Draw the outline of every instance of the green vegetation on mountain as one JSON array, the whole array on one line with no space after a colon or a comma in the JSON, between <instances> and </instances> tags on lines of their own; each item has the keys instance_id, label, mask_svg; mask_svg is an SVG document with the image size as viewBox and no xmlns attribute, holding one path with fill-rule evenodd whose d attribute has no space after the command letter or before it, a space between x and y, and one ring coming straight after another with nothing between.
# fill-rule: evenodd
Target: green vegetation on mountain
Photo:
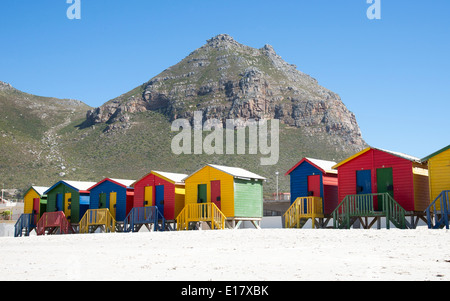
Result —
<instances>
[{"instance_id":1,"label":"green vegetation on mountain","mask_svg":"<svg viewBox=\"0 0 450 301\"><path fill-rule=\"evenodd\" d=\"M276 191L275 172L279 172L279 191L289 191L289 178L283 174L305 156L321 159L340 161L365 147L355 116L345 106L337 94L320 86L316 80L297 70L296 66L287 63L278 56L270 45L257 49L240 44L228 35L218 35L174 66L170 67L147 82L97 108L91 108L79 101L40 97L21 92L0 81L0 184L4 183L6 188L18 188L23 191L31 185L50 186L60 179L74 180L99 181L106 177L129 179L139 179L151 170L190 173L209 163L241 167L266 177L265 190L266 195ZM172 120L184 118L192 122L195 111L203 111L203 121L214 117L225 123L226 119L243 120L280 119L280 155L278 163L272 166L260 165L261 154L227 155L175 155L171 149L172 138L179 133L171 131Z\"/></svg>"}]
</instances>

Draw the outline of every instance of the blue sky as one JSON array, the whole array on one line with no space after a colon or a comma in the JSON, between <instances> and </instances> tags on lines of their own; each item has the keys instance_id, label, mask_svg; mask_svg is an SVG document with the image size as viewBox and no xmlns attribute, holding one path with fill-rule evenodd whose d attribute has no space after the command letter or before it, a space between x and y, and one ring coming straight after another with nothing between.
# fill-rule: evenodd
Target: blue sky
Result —
<instances>
[{"instance_id":1,"label":"blue sky","mask_svg":"<svg viewBox=\"0 0 450 301\"><path fill-rule=\"evenodd\" d=\"M364 0L295 0L289 1L239 0L174 0L164 1L142 0L81 0L81 20L68 20L66 12L70 5L64 0L1 0L0 5L0 79L23 91L43 96L79 99L91 106L96 107L140 85L181 60L194 50L205 44L207 39L221 33L231 34L238 42L257 48L270 44L287 62L297 65L298 69L316 78L321 85L339 94L345 104L356 116L365 140L371 145L422 157L450 144L450 17L450 0L381 0L381 20L369 20L365 14L370 5Z\"/></svg>"}]
</instances>

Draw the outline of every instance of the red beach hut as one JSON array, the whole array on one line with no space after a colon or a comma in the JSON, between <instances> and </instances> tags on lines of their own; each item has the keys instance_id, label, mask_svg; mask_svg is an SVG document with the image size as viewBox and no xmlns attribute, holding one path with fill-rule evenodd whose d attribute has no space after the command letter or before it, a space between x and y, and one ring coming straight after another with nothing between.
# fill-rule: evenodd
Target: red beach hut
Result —
<instances>
[{"instance_id":1,"label":"red beach hut","mask_svg":"<svg viewBox=\"0 0 450 301\"><path fill-rule=\"evenodd\" d=\"M141 207L156 206L159 212L163 215L166 220L171 221L175 220L177 216L184 207L185 195L185 186L183 180L187 175L183 174L155 171L151 171L151 172L131 185L134 187L134 207Z\"/></svg>"},{"instance_id":2,"label":"red beach hut","mask_svg":"<svg viewBox=\"0 0 450 301\"><path fill-rule=\"evenodd\" d=\"M429 204L428 179L428 169L426 164L421 163L421 159L404 154L372 147L368 147L362 151L332 167L338 170L338 190L339 200L342 201L346 196L351 195L381 193L389 193L397 203L413 216L415 212L422 214Z\"/></svg>"}]
</instances>

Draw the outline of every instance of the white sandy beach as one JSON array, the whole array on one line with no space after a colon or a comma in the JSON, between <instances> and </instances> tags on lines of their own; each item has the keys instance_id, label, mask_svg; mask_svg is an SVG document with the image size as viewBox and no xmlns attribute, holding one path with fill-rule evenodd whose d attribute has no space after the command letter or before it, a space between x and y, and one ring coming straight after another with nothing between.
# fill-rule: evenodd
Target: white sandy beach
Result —
<instances>
[{"instance_id":1,"label":"white sandy beach","mask_svg":"<svg viewBox=\"0 0 450 301\"><path fill-rule=\"evenodd\" d=\"M303 229L249 229L214 231L156 232L73 235L12 238L0 237L0 280L113 280L138 280L158 281L162 280L193 281L278 281L367 280L371 281L450 280L450 232L446 230L432 230L422 227L415 230L341 230L325 229L321 230Z\"/></svg>"}]
</instances>

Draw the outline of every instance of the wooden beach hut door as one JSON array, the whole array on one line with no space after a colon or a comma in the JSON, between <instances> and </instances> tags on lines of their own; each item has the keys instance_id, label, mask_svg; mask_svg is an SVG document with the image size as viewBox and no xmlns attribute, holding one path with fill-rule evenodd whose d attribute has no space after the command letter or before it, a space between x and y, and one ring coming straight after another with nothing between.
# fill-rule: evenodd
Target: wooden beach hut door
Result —
<instances>
[{"instance_id":1,"label":"wooden beach hut door","mask_svg":"<svg viewBox=\"0 0 450 301\"><path fill-rule=\"evenodd\" d=\"M370 194L372 193L371 174L371 170L361 170L356 172L356 194Z\"/></svg>"},{"instance_id":2,"label":"wooden beach hut door","mask_svg":"<svg viewBox=\"0 0 450 301\"><path fill-rule=\"evenodd\" d=\"M319 175L311 175L313 176L308 176L307 180L308 184L308 196L311 197L321 197L321 176ZM304 201L304 214L308 213L308 206L306 198Z\"/></svg>"},{"instance_id":3,"label":"wooden beach hut door","mask_svg":"<svg viewBox=\"0 0 450 301\"><path fill-rule=\"evenodd\" d=\"M164 185L157 185L159 186L155 186L155 202L158 209L160 213L164 216Z\"/></svg>"},{"instance_id":4,"label":"wooden beach hut door","mask_svg":"<svg viewBox=\"0 0 450 301\"><path fill-rule=\"evenodd\" d=\"M40 198L34 198L33 201L33 224L36 225L39 219L40 205Z\"/></svg>"},{"instance_id":5,"label":"wooden beach hut door","mask_svg":"<svg viewBox=\"0 0 450 301\"><path fill-rule=\"evenodd\" d=\"M56 211L58 212L63 211L63 195L61 194L57 194L56 197Z\"/></svg>"},{"instance_id":6,"label":"wooden beach hut door","mask_svg":"<svg viewBox=\"0 0 450 301\"><path fill-rule=\"evenodd\" d=\"M308 196L320 197L321 195L321 176L319 175L311 175L313 176L308 176Z\"/></svg>"},{"instance_id":7,"label":"wooden beach hut door","mask_svg":"<svg viewBox=\"0 0 450 301\"><path fill-rule=\"evenodd\" d=\"M207 203L207 184L200 184L198 185L197 194L197 202L198 204ZM204 209L205 210L204 206L202 206L201 214L203 217L205 213Z\"/></svg>"},{"instance_id":8,"label":"wooden beach hut door","mask_svg":"<svg viewBox=\"0 0 450 301\"><path fill-rule=\"evenodd\" d=\"M117 193L115 192L111 192L110 195L110 207L109 209L113 217L116 219L116 209L117 197Z\"/></svg>"},{"instance_id":9,"label":"wooden beach hut door","mask_svg":"<svg viewBox=\"0 0 450 301\"><path fill-rule=\"evenodd\" d=\"M70 221L71 217L71 208L72 194L70 193L66 193L64 197L64 213L67 219Z\"/></svg>"},{"instance_id":10,"label":"wooden beach hut door","mask_svg":"<svg viewBox=\"0 0 450 301\"><path fill-rule=\"evenodd\" d=\"M380 193L388 193L393 199L394 197L393 176L393 169L391 168L380 168L382 169L377 169L377 192ZM378 210L381 211L383 210L383 205L380 201L378 204Z\"/></svg>"},{"instance_id":11,"label":"wooden beach hut door","mask_svg":"<svg viewBox=\"0 0 450 301\"><path fill-rule=\"evenodd\" d=\"M98 209L106 209L107 207L107 194L105 193L100 193L99 198L99 202Z\"/></svg>"},{"instance_id":12,"label":"wooden beach hut door","mask_svg":"<svg viewBox=\"0 0 450 301\"><path fill-rule=\"evenodd\" d=\"M221 182L219 181L212 181L211 184L211 202L215 204L218 208L220 211L221 209L221 188L220 186Z\"/></svg>"},{"instance_id":13,"label":"wooden beach hut door","mask_svg":"<svg viewBox=\"0 0 450 301\"><path fill-rule=\"evenodd\" d=\"M356 194L371 194L372 192L371 170L358 170L360 171L356 171ZM359 200L359 207L364 208L368 205L365 202L365 198ZM376 203L376 197L374 197L373 202Z\"/></svg>"},{"instance_id":14,"label":"wooden beach hut door","mask_svg":"<svg viewBox=\"0 0 450 301\"><path fill-rule=\"evenodd\" d=\"M198 191L197 198L197 203L207 203L207 184L200 184L199 183L197 193Z\"/></svg>"},{"instance_id":15,"label":"wooden beach hut door","mask_svg":"<svg viewBox=\"0 0 450 301\"><path fill-rule=\"evenodd\" d=\"M145 187L144 196L144 202L143 206L146 207L154 206L153 205L153 186L147 186Z\"/></svg>"}]
</instances>

